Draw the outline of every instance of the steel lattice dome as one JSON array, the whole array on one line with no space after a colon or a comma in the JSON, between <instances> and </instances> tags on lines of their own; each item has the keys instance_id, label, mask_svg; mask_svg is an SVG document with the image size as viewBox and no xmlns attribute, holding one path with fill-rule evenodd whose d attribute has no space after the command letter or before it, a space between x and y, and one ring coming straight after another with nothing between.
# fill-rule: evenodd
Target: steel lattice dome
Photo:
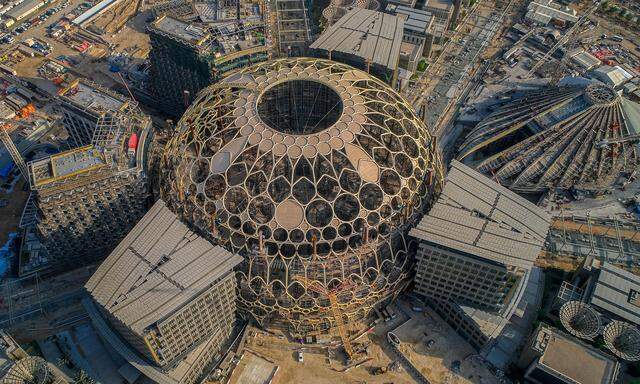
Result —
<instances>
[{"instance_id":1,"label":"steel lattice dome","mask_svg":"<svg viewBox=\"0 0 640 384\"><path fill-rule=\"evenodd\" d=\"M298 334L330 327L333 317L325 291L336 290L342 313L350 318L366 316L374 304L397 293L407 281L410 266L404 228L423 212L442 179L442 166L430 134L405 101L386 84L352 67L326 60L299 58L265 62L245 69L202 91L178 124L175 136L167 144L162 166L161 195L171 209L197 230L246 258L240 272L240 305L261 323L282 323Z\"/></svg>"}]
</instances>

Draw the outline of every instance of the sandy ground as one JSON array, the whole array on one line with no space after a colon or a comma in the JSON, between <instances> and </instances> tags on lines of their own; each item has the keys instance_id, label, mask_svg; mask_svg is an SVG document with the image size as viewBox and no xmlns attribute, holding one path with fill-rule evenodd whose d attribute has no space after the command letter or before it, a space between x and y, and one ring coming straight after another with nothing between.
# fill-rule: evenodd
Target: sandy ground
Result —
<instances>
[{"instance_id":1,"label":"sandy ground","mask_svg":"<svg viewBox=\"0 0 640 384\"><path fill-rule=\"evenodd\" d=\"M52 47L52 53L46 57L25 58L20 62L11 64L20 76L27 77L39 77L37 70L47 58L54 59L60 55L64 55L78 61L77 65L69 68L73 75L86 77L109 87L120 81L115 75L109 72L106 59L110 56L125 51L133 52L132 57L138 60L144 60L148 54L149 46L149 39L145 32L145 20L148 16L148 12L142 12L130 20L116 33L102 35L104 39L114 44L116 50L112 52L105 46L96 46L84 53L80 53L63 42L46 36L45 31L46 26L50 25L58 18L64 15L65 11L61 11L41 25L32 28L16 38L16 43L20 43L29 37L36 37L49 43ZM70 4L65 10L69 11L85 0L72 0Z\"/></svg>"},{"instance_id":2,"label":"sandy ground","mask_svg":"<svg viewBox=\"0 0 640 384\"><path fill-rule=\"evenodd\" d=\"M286 338L273 336L259 331L247 340L247 348L262 358L260 364L247 362L255 357L239 364L232 377L231 384L240 384L239 377L254 377L260 373L264 377L265 358L279 367L273 379L274 384L296 383L315 384L358 383L377 384L392 383L397 384L414 383L413 379L402 369L373 376L374 367L387 367L394 361L386 337L387 332L393 329L401 340L401 350L412 362L432 383L471 384L491 384L499 382L480 361L472 347L430 309L425 312L411 312L407 303L402 302L403 311L397 310L398 318L387 323L381 322L371 331L360 338L355 342L368 344L368 360L361 365L344 371L345 367L342 362L343 355L330 348L317 344L311 346L287 342ZM461 370L457 375L449 369L454 361L460 361ZM303 350L304 362L298 362L296 356L298 350ZM433 345L427 349L426 342L434 339ZM257 383L266 382L257 379ZM339 340L335 336L333 341Z\"/></svg>"},{"instance_id":3,"label":"sandy ground","mask_svg":"<svg viewBox=\"0 0 640 384\"><path fill-rule=\"evenodd\" d=\"M434 383L469 384L473 383L492 384L500 383L491 372L480 362L474 349L437 315L430 308L421 313L412 312L410 320L393 332L401 339L400 350L408 357L424 376ZM460 370L459 374L453 373L450 369L454 361L460 361ZM427 343L432 344L429 348Z\"/></svg>"}]
</instances>

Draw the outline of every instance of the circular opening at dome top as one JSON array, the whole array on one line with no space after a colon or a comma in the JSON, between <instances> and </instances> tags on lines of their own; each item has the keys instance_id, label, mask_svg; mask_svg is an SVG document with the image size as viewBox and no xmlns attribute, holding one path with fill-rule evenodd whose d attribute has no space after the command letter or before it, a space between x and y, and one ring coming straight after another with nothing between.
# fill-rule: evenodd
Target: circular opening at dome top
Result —
<instances>
[{"instance_id":1,"label":"circular opening at dome top","mask_svg":"<svg viewBox=\"0 0 640 384\"><path fill-rule=\"evenodd\" d=\"M260 97L257 104L258 115L268 126L282 133L300 135L316 133L332 126L340 117L343 111L343 103L338 93L328 86L320 82L308 80L290 80L275 85L267 89Z\"/></svg>"}]
</instances>

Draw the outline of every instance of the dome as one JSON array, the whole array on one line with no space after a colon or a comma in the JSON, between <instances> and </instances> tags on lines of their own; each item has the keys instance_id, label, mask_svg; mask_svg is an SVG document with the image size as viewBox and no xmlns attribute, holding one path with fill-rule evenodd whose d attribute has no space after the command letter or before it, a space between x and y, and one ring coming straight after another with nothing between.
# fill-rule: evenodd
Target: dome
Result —
<instances>
[{"instance_id":1,"label":"dome","mask_svg":"<svg viewBox=\"0 0 640 384\"><path fill-rule=\"evenodd\" d=\"M557 86L517 92L507 96L507 100L494 107L493 112L475 127L467 136L459 151L459 158L474 163L478 170L493 177L500 183L520 192L542 192L549 189L568 189L572 187L595 191L606 189L616 182L621 172L631 171L637 167L640 159L637 146L640 132L640 105L621 96L612 88L602 83L584 79L568 78Z\"/></svg>"},{"instance_id":2,"label":"dome","mask_svg":"<svg viewBox=\"0 0 640 384\"><path fill-rule=\"evenodd\" d=\"M6 374L0 382L3 384L45 384L52 381L52 376L45 360L40 357L29 356L19 360L7 370Z\"/></svg>"},{"instance_id":3,"label":"dome","mask_svg":"<svg viewBox=\"0 0 640 384\"><path fill-rule=\"evenodd\" d=\"M342 312L350 318L365 316L375 303L396 293L406 283L410 267L404 227L422 213L442 177L442 166L429 132L404 100L384 83L352 67L326 60L299 58L265 62L242 70L203 91L178 123L176 134L165 147L161 178L161 195L169 207L190 226L246 259L239 273L241 306L262 324L280 322L299 333L330 327L333 316L329 309L328 290L336 294Z\"/></svg>"}]
</instances>

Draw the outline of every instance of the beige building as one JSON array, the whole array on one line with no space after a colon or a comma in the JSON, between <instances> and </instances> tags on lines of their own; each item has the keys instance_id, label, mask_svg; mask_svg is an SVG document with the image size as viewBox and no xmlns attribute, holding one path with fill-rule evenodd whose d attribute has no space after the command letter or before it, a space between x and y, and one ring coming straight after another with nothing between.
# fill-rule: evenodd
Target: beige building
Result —
<instances>
[{"instance_id":1,"label":"beige building","mask_svg":"<svg viewBox=\"0 0 640 384\"><path fill-rule=\"evenodd\" d=\"M525 377L526 381L536 384L572 384L576 383L585 384L612 384L616 382L620 367L619 363L614 359L600 351L546 324L542 323L533 334L529 343L522 352L520 363L526 370Z\"/></svg>"},{"instance_id":2,"label":"beige building","mask_svg":"<svg viewBox=\"0 0 640 384\"><path fill-rule=\"evenodd\" d=\"M545 241L551 217L542 209L461 163L453 161L445 182L444 188L435 204L418 225L409 234L419 240L414 292L422 297L491 364L502 369L507 366L528 333L541 300L542 272L533 265Z\"/></svg>"},{"instance_id":3,"label":"beige building","mask_svg":"<svg viewBox=\"0 0 640 384\"><path fill-rule=\"evenodd\" d=\"M161 384L188 384L198 382L205 370L221 358L222 349L235 323L235 295L236 281L232 269L243 260L190 231L160 200L149 211L97 270L85 286L92 297L84 302L94 325L105 340L142 374Z\"/></svg>"}]
</instances>

